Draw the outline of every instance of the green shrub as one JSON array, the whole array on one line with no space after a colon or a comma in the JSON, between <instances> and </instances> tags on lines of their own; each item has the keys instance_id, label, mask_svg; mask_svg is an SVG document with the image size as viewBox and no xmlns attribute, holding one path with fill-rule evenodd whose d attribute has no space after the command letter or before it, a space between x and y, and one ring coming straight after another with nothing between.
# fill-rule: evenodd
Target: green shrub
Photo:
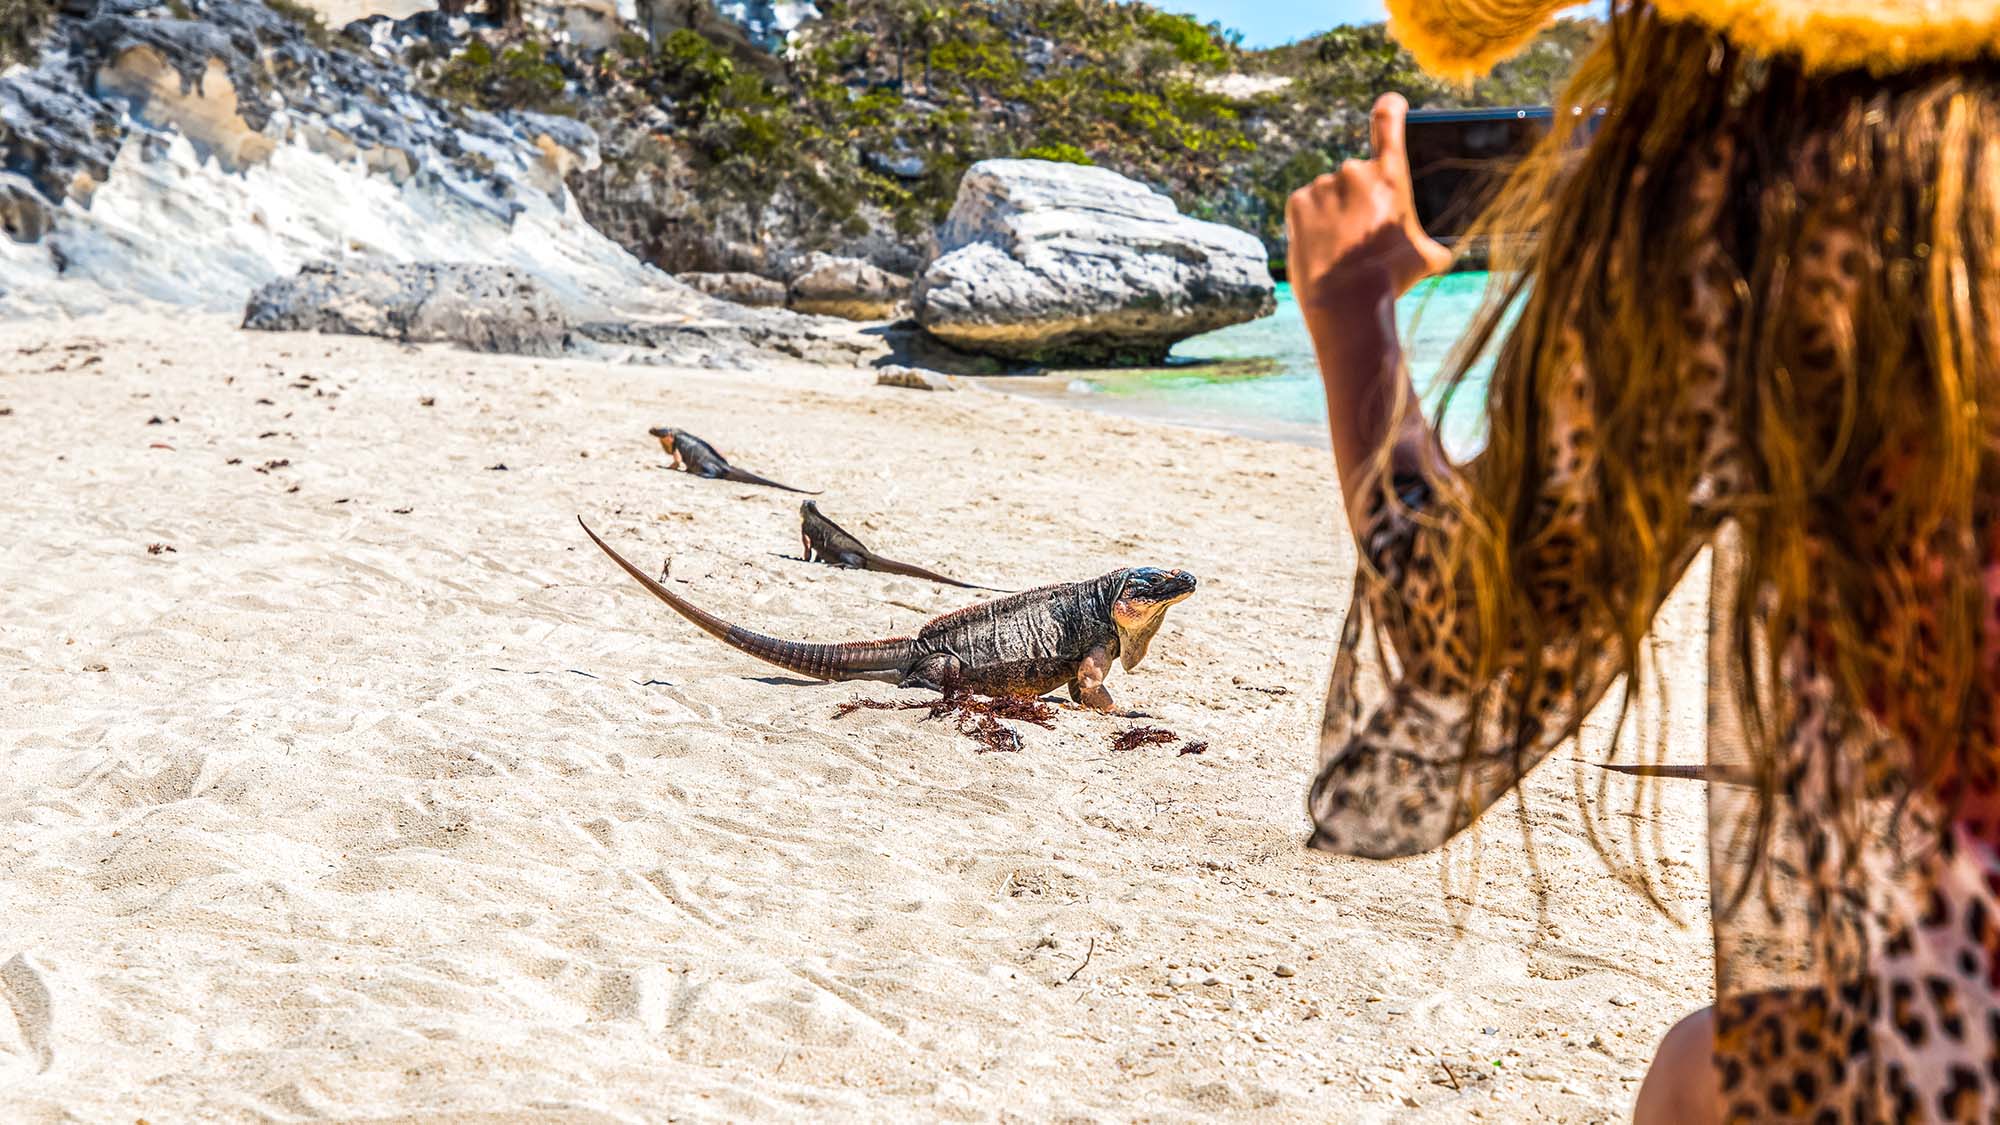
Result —
<instances>
[{"instance_id":1,"label":"green shrub","mask_svg":"<svg viewBox=\"0 0 2000 1125\"><path fill-rule=\"evenodd\" d=\"M940 44L929 53L930 66L935 72L964 82L977 92L986 93L1019 77L1023 65L1008 45L954 38Z\"/></svg>"},{"instance_id":2,"label":"green shrub","mask_svg":"<svg viewBox=\"0 0 2000 1125\"><path fill-rule=\"evenodd\" d=\"M543 112L570 112L563 96L565 77L560 67L548 60L546 50L536 41L530 40L506 49L502 54L495 82L496 98L503 106Z\"/></svg>"},{"instance_id":3,"label":"green shrub","mask_svg":"<svg viewBox=\"0 0 2000 1125\"><path fill-rule=\"evenodd\" d=\"M474 38L442 67L432 85L441 93L489 112L509 110L570 114L575 111L564 95L565 77L560 67L550 60L548 51L540 42L531 37L503 49L497 58L486 41Z\"/></svg>"},{"instance_id":4,"label":"green shrub","mask_svg":"<svg viewBox=\"0 0 2000 1125\"><path fill-rule=\"evenodd\" d=\"M1048 144L1034 145L1022 150L1019 154L1021 158L1042 160L1083 165L1091 165L1095 163L1084 150L1073 144L1059 142Z\"/></svg>"},{"instance_id":5,"label":"green shrub","mask_svg":"<svg viewBox=\"0 0 2000 1125\"><path fill-rule=\"evenodd\" d=\"M1203 25L1190 16L1148 10L1141 18L1141 24L1148 36L1169 45L1181 60L1205 69L1219 70L1227 67L1231 61L1231 53L1219 40L1218 29L1213 25Z\"/></svg>"}]
</instances>

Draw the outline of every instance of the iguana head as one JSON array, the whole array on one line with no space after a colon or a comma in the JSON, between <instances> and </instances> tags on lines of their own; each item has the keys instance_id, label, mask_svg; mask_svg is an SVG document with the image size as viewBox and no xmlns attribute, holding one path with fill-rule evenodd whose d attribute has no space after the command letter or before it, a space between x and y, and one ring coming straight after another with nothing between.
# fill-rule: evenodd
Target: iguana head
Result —
<instances>
[{"instance_id":1,"label":"iguana head","mask_svg":"<svg viewBox=\"0 0 2000 1125\"><path fill-rule=\"evenodd\" d=\"M648 433L657 439L662 449L671 460L675 467L685 467L683 457L677 446L680 439L684 436L684 432L676 428L667 426L657 426L649 428Z\"/></svg>"},{"instance_id":2,"label":"iguana head","mask_svg":"<svg viewBox=\"0 0 2000 1125\"><path fill-rule=\"evenodd\" d=\"M1119 635L1121 663L1126 671L1131 671L1144 657L1151 640L1160 628L1168 608L1191 595L1196 588L1196 578L1185 571L1142 567L1128 570L1112 605L1112 621Z\"/></svg>"}]
</instances>

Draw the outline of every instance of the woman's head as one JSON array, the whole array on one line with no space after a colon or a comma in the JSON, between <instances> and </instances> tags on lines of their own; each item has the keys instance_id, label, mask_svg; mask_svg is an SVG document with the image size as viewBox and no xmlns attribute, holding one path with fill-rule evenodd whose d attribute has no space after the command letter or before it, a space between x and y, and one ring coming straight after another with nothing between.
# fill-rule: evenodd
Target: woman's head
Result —
<instances>
[{"instance_id":1,"label":"woman's head","mask_svg":"<svg viewBox=\"0 0 2000 1125\"><path fill-rule=\"evenodd\" d=\"M1489 446L1475 482L1445 497L1479 530L1457 556L1463 611L1487 620L1537 621L1537 592L1512 580L1553 548L1596 590L1634 668L1665 582L1681 561L1668 557L1693 526L1718 514L1742 528L1741 591L1727 633L1752 761L1766 765L1795 714L1770 657L1809 644L1845 701L1903 737L1923 778L1992 767L1995 743L1982 646L2000 644L1985 622L1983 533L2000 518L2000 64L1982 60L1873 76L1863 72L1809 73L1795 60L1749 56L1716 32L1636 4L1617 12L1606 40L1575 76L1566 104L1609 108L1586 141L1587 115L1561 118L1548 144L1513 177L1486 226L1541 232L1533 245L1496 249L1505 289L1460 357L1459 377L1489 342L1499 349L1489 408ZM1582 475L1587 542L1553 545L1533 539L1540 483L1554 472ZM1521 301L1520 321L1502 337L1501 302ZM1727 444L1687 439L1688 433L1727 435Z\"/></svg>"}]
</instances>

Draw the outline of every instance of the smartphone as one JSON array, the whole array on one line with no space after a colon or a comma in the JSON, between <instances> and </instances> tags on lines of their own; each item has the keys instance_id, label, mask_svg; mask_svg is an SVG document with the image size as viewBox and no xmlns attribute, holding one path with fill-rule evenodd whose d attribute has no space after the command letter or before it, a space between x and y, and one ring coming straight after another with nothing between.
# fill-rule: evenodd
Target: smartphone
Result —
<instances>
[{"instance_id":1,"label":"smartphone","mask_svg":"<svg viewBox=\"0 0 2000 1125\"><path fill-rule=\"evenodd\" d=\"M1412 175L1413 193L1420 221L1430 235L1448 246L1465 233L1489 204L1510 170L1550 130L1555 113L1550 106L1412 110L1407 117L1406 144ZM1502 235L1533 232L1498 231Z\"/></svg>"}]
</instances>

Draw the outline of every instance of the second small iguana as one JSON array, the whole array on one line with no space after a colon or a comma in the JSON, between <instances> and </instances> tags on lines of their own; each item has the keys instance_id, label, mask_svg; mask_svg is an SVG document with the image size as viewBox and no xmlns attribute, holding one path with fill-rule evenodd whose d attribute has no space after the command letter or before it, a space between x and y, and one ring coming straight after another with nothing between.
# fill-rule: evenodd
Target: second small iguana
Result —
<instances>
[{"instance_id":1,"label":"second small iguana","mask_svg":"<svg viewBox=\"0 0 2000 1125\"><path fill-rule=\"evenodd\" d=\"M907 576L963 588L989 590L993 589L957 580L911 564L885 558L876 554L855 537L821 513L814 501L808 500L801 503L801 534L807 561L820 562L843 568L867 570Z\"/></svg>"},{"instance_id":2,"label":"second small iguana","mask_svg":"<svg viewBox=\"0 0 2000 1125\"><path fill-rule=\"evenodd\" d=\"M672 461L674 468L705 478L767 486L797 493L813 494L817 493L783 484L734 467L712 446L702 439L683 430L662 426L649 429L649 434L657 439Z\"/></svg>"},{"instance_id":3,"label":"second small iguana","mask_svg":"<svg viewBox=\"0 0 2000 1125\"><path fill-rule=\"evenodd\" d=\"M1096 711L1112 712L1114 703L1102 683L1116 661L1129 672L1142 660L1169 607L1193 594L1197 580L1186 572L1145 567L1118 570L1092 580L1045 587L978 604L934 618L913 636L837 644L802 643L769 637L725 622L671 591L615 551L578 518L589 538L644 588L701 629L739 651L813 679L833 681L871 679L943 691L966 690L989 696L1035 697L1066 684L1073 700Z\"/></svg>"}]
</instances>

